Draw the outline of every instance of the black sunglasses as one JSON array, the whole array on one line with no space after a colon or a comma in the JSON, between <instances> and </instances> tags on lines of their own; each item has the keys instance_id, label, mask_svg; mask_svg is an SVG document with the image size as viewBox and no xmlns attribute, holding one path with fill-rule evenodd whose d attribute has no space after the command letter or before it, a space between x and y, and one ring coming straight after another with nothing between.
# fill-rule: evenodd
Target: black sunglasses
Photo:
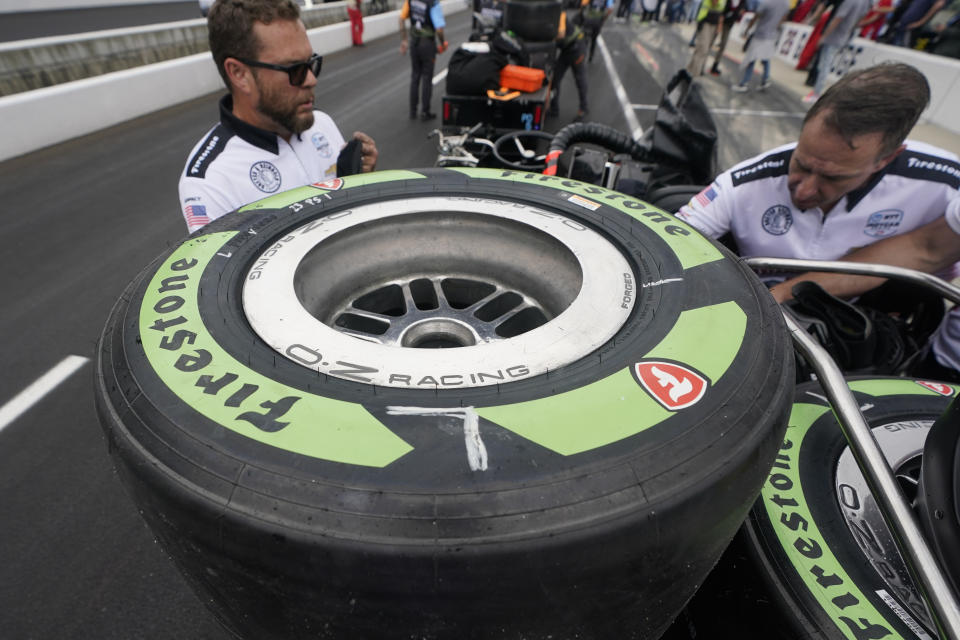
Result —
<instances>
[{"instance_id":1,"label":"black sunglasses","mask_svg":"<svg viewBox=\"0 0 960 640\"><path fill-rule=\"evenodd\" d=\"M312 71L315 77L319 76L322 66L323 56L314 53L307 61L294 63L287 65L281 65L245 59L238 57L234 57L239 61L249 66L265 68L285 72L288 74L290 84L294 86L300 86L305 82L307 75L307 70Z\"/></svg>"}]
</instances>

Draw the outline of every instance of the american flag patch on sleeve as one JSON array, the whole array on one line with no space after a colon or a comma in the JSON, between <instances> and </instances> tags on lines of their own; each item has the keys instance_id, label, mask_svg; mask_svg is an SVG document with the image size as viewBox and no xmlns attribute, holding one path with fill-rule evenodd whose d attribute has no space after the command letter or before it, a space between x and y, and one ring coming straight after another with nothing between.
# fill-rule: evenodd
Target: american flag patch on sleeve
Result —
<instances>
[{"instance_id":1,"label":"american flag patch on sleeve","mask_svg":"<svg viewBox=\"0 0 960 640\"><path fill-rule=\"evenodd\" d=\"M717 192L714 186L712 185L697 194L694 199L701 205L705 207L717 197Z\"/></svg>"},{"instance_id":2,"label":"american flag patch on sleeve","mask_svg":"<svg viewBox=\"0 0 960 640\"><path fill-rule=\"evenodd\" d=\"M188 205L184 210L186 221L190 228L202 226L209 223L211 219L207 216L205 206L201 205Z\"/></svg>"}]
</instances>

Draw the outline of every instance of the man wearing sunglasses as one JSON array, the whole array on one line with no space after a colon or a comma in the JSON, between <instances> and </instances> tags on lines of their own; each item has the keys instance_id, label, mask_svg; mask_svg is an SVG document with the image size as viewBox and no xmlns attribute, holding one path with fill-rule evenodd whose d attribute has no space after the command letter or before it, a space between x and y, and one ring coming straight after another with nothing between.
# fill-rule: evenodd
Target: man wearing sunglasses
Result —
<instances>
[{"instance_id":1,"label":"man wearing sunglasses","mask_svg":"<svg viewBox=\"0 0 960 640\"><path fill-rule=\"evenodd\" d=\"M208 20L210 48L220 74L230 93L220 101L220 120L191 151L179 182L181 209L190 233L234 209L277 192L337 177L338 163L355 173L359 153L359 171L373 171L378 153L373 139L361 132L354 132L355 142L340 157L346 141L329 115L314 109L314 93L323 58L313 52L297 5L293 0L217 0L210 9Z\"/></svg>"}]
</instances>

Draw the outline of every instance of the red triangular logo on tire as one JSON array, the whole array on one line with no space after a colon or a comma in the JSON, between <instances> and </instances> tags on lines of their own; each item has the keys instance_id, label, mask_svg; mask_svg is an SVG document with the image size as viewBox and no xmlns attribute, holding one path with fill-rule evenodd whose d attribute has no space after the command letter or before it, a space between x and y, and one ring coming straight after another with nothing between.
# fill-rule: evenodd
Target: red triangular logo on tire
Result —
<instances>
[{"instance_id":1,"label":"red triangular logo on tire","mask_svg":"<svg viewBox=\"0 0 960 640\"><path fill-rule=\"evenodd\" d=\"M941 395L949 397L953 395L954 389L947 384L928 381L916 380L916 383L933 391Z\"/></svg>"},{"instance_id":2,"label":"red triangular logo on tire","mask_svg":"<svg viewBox=\"0 0 960 640\"><path fill-rule=\"evenodd\" d=\"M709 384L708 380L696 372L686 367L675 363L660 361L647 361L634 365L634 372L638 381L649 394L668 410L674 411L687 408L698 402L703 396Z\"/></svg>"},{"instance_id":3,"label":"red triangular logo on tire","mask_svg":"<svg viewBox=\"0 0 960 640\"><path fill-rule=\"evenodd\" d=\"M311 186L322 189L327 190L338 190L342 187L344 183L343 179L339 178L334 178L329 180L318 182L312 183Z\"/></svg>"}]
</instances>

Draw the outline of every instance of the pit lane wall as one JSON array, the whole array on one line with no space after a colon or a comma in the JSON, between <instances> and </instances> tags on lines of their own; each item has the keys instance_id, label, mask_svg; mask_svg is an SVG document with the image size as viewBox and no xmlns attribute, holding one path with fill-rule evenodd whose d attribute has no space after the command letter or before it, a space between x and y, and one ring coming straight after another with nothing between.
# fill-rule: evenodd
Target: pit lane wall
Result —
<instances>
[{"instance_id":1,"label":"pit lane wall","mask_svg":"<svg viewBox=\"0 0 960 640\"><path fill-rule=\"evenodd\" d=\"M199 17L195 19L63 36L39 38L0 43L0 96L24 92L122 70L209 51L206 20ZM302 8L301 17L307 30L348 21L347 2L341 1ZM383 0L384 10L398 9L400 0ZM367 2L364 8L369 13L373 3Z\"/></svg>"},{"instance_id":2,"label":"pit lane wall","mask_svg":"<svg viewBox=\"0 0 960 640\"><path fill-rule=\"evenodd\" d=\"M29 91L0 96L0 161L8 159L86 134L220 90L224 87L208 51L85 78ZM128 30L114 30L76 36L73 40L87 42L88 48L106 47L104 38L144 39L154 37L170 39L169 35L155 35L165 32L201 29L205 40L206 20L200 19ZM315 52L324 55L352 47L348 21L307 30ZM375 39L398 31L398 10L364 17L364 38ZM442 6L447 15L466 9L465 0L442 0ZM334 2L323 5L323 10L345 10L346 2ZM42 57L43 43L35 44ZM23 47L24 41L10 44Z\"/></svg>"},{"instance_id":3,"label":"pit lane wall","mask_svg":"<svg viewBox=\"0 0 960 640\"><path fill-rule=\"evenodd\" d=\"M0 14L27 11L42 11L95 7L115 6L139 4L153 4L179 2L183 0L28 0L0 0Z\"/></svg>"},{"instance_id":4,"label":"pit lane wall","mask_svg":"<svg viewBox=\"0 0 960 640\"><path fill-rule=\"evenodd\" d=\"M902 47L895 47L865 39L856 38L836 56L831 67L828 82L834 82L849 70L863 68L890 61L906 63L919 68L926 76L931 86L931 103L920 120L960 134L960 118L957 114L957 107L960 103L960 60L926 53ZM811 25L788 22L782 26L776 49L777 57L792 67L796 64L813 30ZM737 24L737 32L730 34L742 40L743 30L750 21L747 15Z\"/></svg>"}]
</instances>

